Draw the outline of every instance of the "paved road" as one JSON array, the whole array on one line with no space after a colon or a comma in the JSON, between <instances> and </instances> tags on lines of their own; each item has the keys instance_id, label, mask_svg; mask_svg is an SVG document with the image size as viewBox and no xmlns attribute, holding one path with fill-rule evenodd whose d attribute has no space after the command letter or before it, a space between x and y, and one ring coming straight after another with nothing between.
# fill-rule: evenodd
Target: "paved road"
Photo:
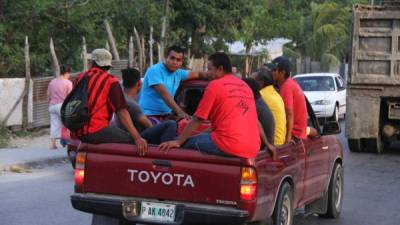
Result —
<instances>
[{"instance_id":1,"label":"paved road","mask_svg":"<svg viewBox=\"0 0 400 225\"><path fill-rule=\"evenodd\" d=\"M385 155L381 156L365 154L346 154L345 165L345 185L343 211L339 220L327 220L312 216L296 216L294 225L319 225L321 224L328 225L400 225L400 220L399 207L400 197L399 193L400 189L400 155Z\"/></svg>"},{"instance_id":2,"label":"paved road","mask_svg":"<svg viewBox=\"0 0 400 225\"><path fill-rule=\"evenodd\" d=\"M73 192L73 174L70 165L64 164L54 166L24 174L12 174L0 175L0 225L90 225L90 218L88 214L82 213L77 211L72 208L69 199L70 194Z\"/></svg>"},{"instance_id":3,"label":"paved road","mask_svg":"<svg viewBox=\"0 0 400 225\"><path fill-rule=\"evenodd\" d=\"M345 186L343 211L340 219L336 220L321 219L316 216L299 214L295 218L293 225L400 225L399 207L400 197L400 154L387 154L383 155L350 153L345 144ZM90 225L90 215L73 210L69 201L69 196L73 191L72 181L73 177L72 170L68 164L62 164L31 172L27 174L10 174L0 175L0 225ZM344 140L343 134L339 137Z\"/></svg>"},{"instance_id":4,"label":"paved road","mask_svg":"<svg viewBox=\"0 0 400 225\"><path fill-rule=\"evenodd\" d=\"M393 149L391 154L378 155L374 154L358 153L351 153L349 151L343 131L339 137L344 146L345 160L345 181L344 200L342 213L340 218L336 220L322 219L316 216L310 215L297 215L294 221L294 225L386 225L400 225L399 205L400 201L400 149Z\"/></svg>"}]
</instances>

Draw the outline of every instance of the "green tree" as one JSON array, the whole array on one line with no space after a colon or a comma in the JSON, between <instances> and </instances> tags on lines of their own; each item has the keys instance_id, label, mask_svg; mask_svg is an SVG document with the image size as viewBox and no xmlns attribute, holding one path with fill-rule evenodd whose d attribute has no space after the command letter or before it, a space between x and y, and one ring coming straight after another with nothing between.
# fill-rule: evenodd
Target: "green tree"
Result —
<instances>
[{"instance_id":1,"label":"green tree","mask_svg":"<svg viewBox=\"0 0 400 225\"><path fill-rule=\"evenodd\" d=\"M136 0L116 0L112 1L104 0L94 0L90 1L78 0L74 1L70 0L61 1L51 0L40 0L36 1L24 0L17 1L0 1L0 76L23 76L24 72L23 44L25 35L29 37L31 49L32 72L34 76L46 74L51 75L50 64L49 39L53 37L56 51L60 62L72 64L76 70L82 70L80 56L82 37L86 37L89 51L95 48L104 47L107 40L104 24L104 19L108 19L112 25L114 35L117 40L121 55L125 56L129 38L135 26L142 35L148 35L150 25L156 30L160 29L161 8L160 1Z\"/></svg>"},{"instance_id":2,"label":"green tree","mask_svg":"<svg viewBox=\"0 0 400 225\"><path fill-rule=\"evenodd\" d=\"M237 27L241 25L242 20L249 12L251 8L246 0L218 0L220 1L210 0L199 1L195 0L173 0L171 7L171 13L169 42L176 43L189 47L191 47L192 53L199 56L208 51L215 51L225 47L225 42L230 42L235 40L235 34Z\"/></svg>"},{"instance_id":3,"label":"green tree","mask_svg":"<svg viewBox=\"0 0 400 225\"><path fill-rule=\"evenodd\" d=\"M322 3L320 4L312 2L310 5L310 13L304 16L300 16L298 20L299 27L297 30L297 34L292 38L293 42L289 44L288 49L285 49L285 54L295 58L300 57L304 59L308 57L311 61L320 61L324 70L326 70L331 66L340 64L342 58L346 57L349 52L348 48L350 40L350 27L351 17L350 8L336 3L328 2Z\"/></svg>"},{"instance_id":4,"label":"green tree","mask_svg":"<svg viewBox=\"0 0 400 225\"><path fill-rule=\"evenodd\" d=\"M303 10L303 15L297 17L295 24L297 24L297 29L290 33L292 42L287 45L284 50L285 54L292 58L308 58L312 61L320 61L323 69L328 70L330 66L339 65L343 59L349 55L351 50L350 44L351 40L351 9L352 5L357 3L368 4L369 0L336 0L332 1L322 0L317 1L312 1L304 4L309 10Z\"/></svg>"},{"instance_id":5,"label":"green tree","mask_svg":"<svg viewBox=\"0 0 400 225\"><path fill-rule=\"evenodd\" d=\"M350 34L350 7L352 3L359 2L369 3L367 0L334 0L328 1L318 0L312 1L298 0L170 0L169 26L167 32L167 44L179 44L190 48L197 56L217 50L226 49L226 43L239 40L244 42L248 47L268 40L275 37L286 37L298 45L291 47L292 52L305 57L309 56L316 60L321 60L323 54L328 53L339 59L348 53L348 38ZM25 36L29 37L31 49L32 72L33 76L50 75L50 63L49 41L52 36L60 63L67 63L72 64L75 71L82 70L80 56L82 37L86 36L88 51L100 47L104 47L107 40L104 24L104 19L108 19L112 26L113 32L117 42L121 57L126 58L128 41L135 25L141 35L148 36L150 26L154 27L154 39L159 40L162 12L162 0L63 0L39 0L35 1L27 0L10 1L0 0L0 76L16 77L24 76L23 46Z\"/></svg>"}]
</instances>

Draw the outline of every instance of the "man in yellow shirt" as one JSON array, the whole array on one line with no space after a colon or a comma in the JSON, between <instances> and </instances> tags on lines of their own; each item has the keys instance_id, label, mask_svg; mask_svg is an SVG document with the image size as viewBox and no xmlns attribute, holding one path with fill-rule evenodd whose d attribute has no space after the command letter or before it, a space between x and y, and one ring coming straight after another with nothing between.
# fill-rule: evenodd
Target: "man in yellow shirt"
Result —
<instances>
[{"instance_id":1,"label":"man in yellow shirt","mask_svg":"<svg viewBox=\"0 0 400 225\"><path fill-rule=\"evenodd\" d=\"M263 67L253 74L253 78L259 83L261 88L260 93L263 99L270 109L273 115L275 122L275 131L274 142L276 146L285 144L286 135L287 131L286 126L286 116L284 103L282 98L279 94L275 89L273 85L272 72L268 67Z\"/></svg>"}]
</instances>

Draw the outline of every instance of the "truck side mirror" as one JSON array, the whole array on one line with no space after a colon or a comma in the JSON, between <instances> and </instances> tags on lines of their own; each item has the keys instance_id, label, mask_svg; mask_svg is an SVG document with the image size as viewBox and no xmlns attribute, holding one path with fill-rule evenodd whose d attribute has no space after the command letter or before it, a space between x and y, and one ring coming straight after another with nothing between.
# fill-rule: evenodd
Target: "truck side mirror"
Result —
<instances>
[{"instance_id":1,"label":"truck side mirror","mask_svg":"<svg viewBox=\"0 0 400 225\"><path fill-rule=\"evenodd\" d=\"M341 133L341 129L338 122L332 121L328 122L323 125L323 135L328 135L337 134Z\"/></svg>"}]
</instances>

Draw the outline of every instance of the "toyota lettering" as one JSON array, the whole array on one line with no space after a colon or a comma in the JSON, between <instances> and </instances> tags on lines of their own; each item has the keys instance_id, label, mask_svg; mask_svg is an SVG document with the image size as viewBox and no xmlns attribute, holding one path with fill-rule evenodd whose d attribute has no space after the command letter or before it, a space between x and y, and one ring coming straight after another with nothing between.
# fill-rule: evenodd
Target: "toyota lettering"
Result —
<instances>
[{"instance_id":1,"label":"toyota lettering","mask_svg":"<svg viewBox=\"0 0 400 225\"><path fill-rule=\"evenodd\" d=\"M138 181L142 183L152 182L152 183L156 184L160 182L165 185L169 185L174 184L178 186L189 187L190 187L194 188L195 186L191 175L180 174L172 173L167 173L152 171L136 170L132 169L128 169L127 171L129 175L131 183L132 182L136 182Z\"/></svg>"}]
</instances>

